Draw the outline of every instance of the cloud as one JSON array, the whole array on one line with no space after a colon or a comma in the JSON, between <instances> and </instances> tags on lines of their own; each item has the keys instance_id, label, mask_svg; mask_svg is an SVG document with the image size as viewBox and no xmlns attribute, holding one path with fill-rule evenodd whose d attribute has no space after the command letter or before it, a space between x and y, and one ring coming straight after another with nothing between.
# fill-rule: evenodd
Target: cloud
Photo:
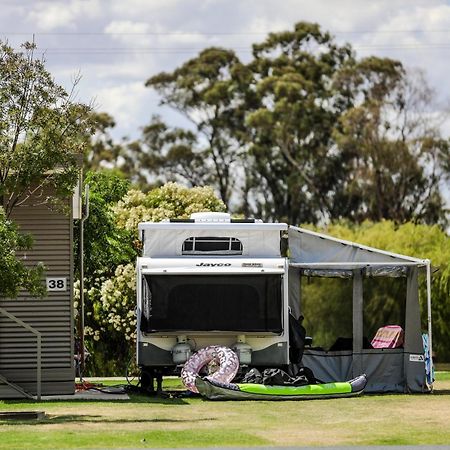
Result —
<instances>
[{"instance_id":1,"label":"cloud","mask_svg":"<svg viewBox=\"0 0 450 450\"><path fill-rule=\"evenodd\" d=\"M111 21L104 29L105 33L111 34L118 33L118 34L123 33L127 34L128 33L132 34L135 33L145 33L149 31L150 27L148 23L144 22L122 21Z\"/></svg>"},{"instance_id":2,"label":"cloud","mask_svg":"<svg viewBox=\"0 0 450 450\"><path fill-rule=\"evenodd\" d=\"M71 0L66 2L48 1L40 1L35 3L26 17L26 21L34 26L39 30L48 32L58 29L65 29L74 30L79 23L79 20L93 19L99 17L102 11L101 5L99 0Z\"/></svg>"},{"instance_id":3,"label":"cloud","mask_svg":"<svg viewBox=\"0 0 450 450\"><path fill-rule=\"evenodd\" d=\"M339 43L350 42L357 50L359 56L376 55L399 59L407 65L426 68L431 83L443 100L450 95L450 87L447 83L449 49L431 48L435 43L445 43L449 35L435 30L448 30L450 26L450 6L445 0L407 0L387 0L375 2L363 2L357 0L226 0L71 0L3 0L0 30L11 30L11 23L17 32L36 33L36 39L40 49L48 49L47 66L51 72L76 73L79 69L84 77L79 87L82 98L96 97L103 110L112 107L111 114L118 114L116 126L128 134L131 126L140 126L148 120L142 118L144 99L154 98L152 112L161 112L169 122L175 117L157 106L156 95L143 86L147 78L161 71L170 71L196 55L200 49L212 45L235 49L245 62L251 57L251 44L265 39L267 32L291 29L297 21L310 21L319 23L323 30L334 32ZM70 85L69 77L64 75L63 79ZM421 29L422 33L414 33L413 29ZM45 32L63 33L56 36ZM10 39L19 39L11 34Z\"/></svg>"},{"instance_id":4,"label":"cloud","mask_svg":"<svg viewBox=\"0 0 450 450\"><path fill-rule=\"evenodd\" d=\"M155 16L160 16L170 14L177 16L176 12L180 10L180 6L186 1L180 0L128 0L124 1L120 0L114 0L110 2L111 4L111 11L115 17L138 18L141 20L145 18L149 19Z\"/></svg>"},{"instance_id":5,"label":"cloud","mask_svg":"<svg viewBox=\"0 0 450 450\"><path fill-rule=\"evenodd\" d=\"M150 118L157 101L149 90L140 82L133 82L131 83L125 83L112 86L106 86L98 89L94 100L96 109L100 111L105 111L109 113L115 118L117 123L120 123L120 131L125 131L125 135L135 130L134 132Z\"/></svg>"}]
</instances>

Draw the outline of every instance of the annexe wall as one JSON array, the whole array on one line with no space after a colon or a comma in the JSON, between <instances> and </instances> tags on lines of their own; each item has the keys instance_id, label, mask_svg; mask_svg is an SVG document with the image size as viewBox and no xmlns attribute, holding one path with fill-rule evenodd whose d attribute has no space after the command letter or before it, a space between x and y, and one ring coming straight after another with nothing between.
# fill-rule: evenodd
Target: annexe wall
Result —
<instances>
[{"instance_id":1,"label":"annexe wall","mask_svg":"<svg viewBox=\"0 0 450 450\"><path fill-rule=\"evenodd\" d=\"M16 299L0 299L0 306L38 331L42 334L42 395L74 394L73 338L73 267L72 246L73 226L71 204L67 203L67 211L62 211L44 204L34 204L32 199L28 204L15 209L11 217L19 226L21 232L30 233L34 239L33 249L22 255L26 263L32 265L41 262L46 266L44 278L63 278L67 281L63 290L47 292L43 298L35 298L23 290ZM0 375L32 394L36 394L36 367L37 356L36 337L6 317L0 315ZM0 384L0 398L8 398L21 397L17 392L5 384Z\"/></svg>"},{"instance_id":2,"label":"annexe wall","mask_svg":"<svg viewBox=\"0 0 450 450\"><path fill-rule=\"evenodd\" d=\"M296 306L299 315L302 310L300 288L301 281L295 279L305 276L352 278L353 282L352 335L352 349L341 351L328 351L313 349L306 349L303 356L303 363L314 371L315 376L324 381L345 380L365 372L369 381L364 392L430 392L433 383L427 376L426 358L432 364L430 344L430 354L425 354L422 337L418 291L418 269L427 270L427 294L428 338L431 343L431 280L430 261L380 250L296 227L289 228L290 267L290 304L301 303ZM404 330L405 340L402 348L370 349L363 349L363 310L364 304L363 281L365 277L401 277L406 279Z\"/></svg>"}]
</instances>

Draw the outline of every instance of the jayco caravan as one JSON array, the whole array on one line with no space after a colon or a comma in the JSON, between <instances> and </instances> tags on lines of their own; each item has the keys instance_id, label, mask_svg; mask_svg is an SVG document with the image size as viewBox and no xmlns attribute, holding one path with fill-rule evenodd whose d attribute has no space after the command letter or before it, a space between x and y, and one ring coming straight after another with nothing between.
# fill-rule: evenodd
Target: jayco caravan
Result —
<instances>
[{"instance_id":1,"label":"jayco caravan","mask_svg":"<svg viewBox=\"0 0 450 450\"><path fill-rule=\"evenodd\" d=\"M287 231L287 225L280 223L265 223L253 220L234 220L226 213L199 213L191 215L191 219L139 224L139 230L143 245L143 255L137 262L138 333L137 346L137 361L143 372L143 383L159 374L177 373L192 352L209 345L221 345L234 348L240 357L241 364L265 367L278 367L288 364L288 332L285 325L288 321L287 299L288 295L287 275L288 267L287 258L281 256L279 236Z\"/></svg>"},{"instance_id":2,"label":"jayco caravan","mask_svg":"<svg viewBox=\"0 0 450 450\"><path fill-rule=\"evenodd\" d=\"M155 376L160 389L162 375L179 373L184 364L193 353L209 345L227 346L235 350L242 367L271 368L284 367L289 364L289 313L296 321L305 315L301 284L303 278L323 277L352 280L351 315L352 330L345 337L350 347L338 351L316 347L305 348L302 361L322 381L344 381L364 373L368 375L367 392L428 392L431 388L431 261L392 253L358 244L282 223L263 223L257 220L233 220L228 213L194 213L189 220L168 220L157 223L144 222L138 225L143 246L143 256L137 259L137 362L141 370L141 387L152 389ZM368 333L364 326L364 309L363 286L366 280L375 277L397 277L406 280L402 309L404 315L397 324L404 329L404 343L396 348L369 348L363 344ZM427 293L427 352L423 348L418 291L418 273L426 271Z\"/></svg>"}]
</instances>

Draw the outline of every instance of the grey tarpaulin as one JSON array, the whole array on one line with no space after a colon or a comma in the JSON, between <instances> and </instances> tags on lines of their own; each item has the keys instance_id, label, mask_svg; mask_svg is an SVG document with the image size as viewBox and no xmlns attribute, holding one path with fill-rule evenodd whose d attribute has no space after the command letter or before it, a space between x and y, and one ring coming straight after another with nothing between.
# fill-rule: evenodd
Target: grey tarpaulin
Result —
<instances>
[{"instance_id":1,"label":"grey tarpaulin","mask_svg":"<svg viewBox=\"0 0 450 450\"><path fill-rule=\"evenodd\" d=\"M305 350L303 363L314 371L316 377L325 382L335 380L342 381L365 372L368 376L367 392L427 392L431 389L426 382L418 290L418 272L420 268L429 267L430 261L392 253L291 226L289 230L289 252L290 258L289 285L289 302L292 311L300 313L302 309L300 301L300 280L302 276L336 277L353 278L353 351L330 352L314 350ZM405 339L404 348L394 349L363 349L363 312L364 298L363 287L365 277L407 277L405 324ZM431 337L430 293L428 294L428 333Z\"/></svg>"},{"instance_id":2,"label":"grey tarpaulin","mask_svg":"<svg viewBox=\"0 0 450 450\"><path fill-rule=\"evenodd\" d=\"M300 270L290 266L288 275L289 279L289 305L291 314L298 320L301 314L301 300L300 295L301 297L300 280Z\"/></svg>"},{"instance_id":3,"label":"grey tarpaulin","mask_svg":"<svg viewBox=\"0 0 450 450\"><path fill-rule=\"evenodd\" d=\"M365 389L366 393L396 392L401 393L405 392L405 388L404 353L403 349L372 350L364 350L358 355L368 379L368 383ZM350 351L341 351L329 352L306 349L303 356L302 363L307 367L312 368L316 378L323 382L330 382L336 380L345 380L353 377L353 362L355 355Z\"/></svg>"}]
</instances>

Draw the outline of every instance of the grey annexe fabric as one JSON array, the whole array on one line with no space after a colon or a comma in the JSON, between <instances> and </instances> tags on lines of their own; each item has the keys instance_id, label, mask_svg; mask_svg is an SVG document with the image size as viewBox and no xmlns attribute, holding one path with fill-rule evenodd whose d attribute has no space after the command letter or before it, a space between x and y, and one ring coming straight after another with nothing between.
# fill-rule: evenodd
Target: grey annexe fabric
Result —
<instances>
[{"instance_id":1,"label":"grey annexe fabric","mask_svg":"<svg viewBox=\"0 0 450 450\"><path fill-rule=\"evenodd\" d=\"M368 377L368 382L365 392L429 392L431 388L426 381L418 289L418 272L428 264L426 260L391 253L350 242L344 241L296 227L289 227L289 303L292 314L297 318L302 315L301 280L305 276L353 278L352 311L353 335L353 347L351 351L329 352L306 349L303 358L303 364L313 370L316 377L324 382L341 381L366 373ZM363 332L364 278L375 277L407 277L405 322L405 339L403 349L363 349Z\"/></svg>"}]
</instances>

